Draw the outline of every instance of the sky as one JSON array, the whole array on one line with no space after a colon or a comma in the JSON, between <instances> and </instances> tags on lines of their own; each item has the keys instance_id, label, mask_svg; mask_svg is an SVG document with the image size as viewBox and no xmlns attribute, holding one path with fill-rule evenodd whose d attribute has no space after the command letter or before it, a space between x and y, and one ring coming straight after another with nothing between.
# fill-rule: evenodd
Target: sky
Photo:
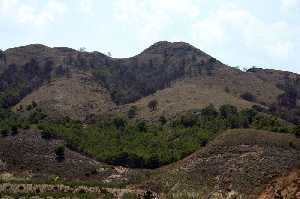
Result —
<instances>
[{"instance_id":1,"label":"sky","mask_svg":"<svg viewBox=\"0 0 300 199\"><path fill-rule=\"evenodd\" d=\"M106 54L110 51L113 57L130 57L137 54L154 43L160 41L181 41L189 43L218 59L226 64L243 68L248 68L253 66L291 71L300 73L300 19L300 0L191 0L0 0L0 49L4 49L36 43L44 44L51 47L64 46L76 49L83 47L88 51L98 51Z\"/></svg>"}]
</instances>

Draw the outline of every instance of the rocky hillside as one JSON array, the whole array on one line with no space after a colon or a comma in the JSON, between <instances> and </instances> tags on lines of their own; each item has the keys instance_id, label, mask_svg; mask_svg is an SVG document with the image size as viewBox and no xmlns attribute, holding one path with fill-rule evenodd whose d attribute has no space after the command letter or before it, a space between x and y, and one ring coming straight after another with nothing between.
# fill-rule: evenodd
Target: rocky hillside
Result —
<instances>
[{"instance_id":1,"label":"rocky hillside","mask_svg":"<svg viewBox=\"0 0 300 199\"><path fill-rule=\"evenodd\" d=\"M55 115L68 116L75 119L83 120L91 114L104 114L110 112L127 112L131 106L136 106L138 110L138 116L147 119L152 119L162 115L171 116L192 109L202 108L212 102L217 106L227 103L236 105L241 108L248 107L257 104L271 108L274 113L291 112L295 113L288 119L294 122L299 122L299 88L300 76L292 73L270 70L254 69L244 72L226 65L189 44L181 42L158 42L134 57L122 59L112 58L97 52L82 52L67 48L51 48L41 45L32 45L10 49L0 52L0 98L2 106L7 107L15 106L15 110L34 101L49 114ZM156 112L150 111L147 107L148 102L154 99L161 105ZM286 113L283 117L290 117Z\"/></svg>"}]
</instances>

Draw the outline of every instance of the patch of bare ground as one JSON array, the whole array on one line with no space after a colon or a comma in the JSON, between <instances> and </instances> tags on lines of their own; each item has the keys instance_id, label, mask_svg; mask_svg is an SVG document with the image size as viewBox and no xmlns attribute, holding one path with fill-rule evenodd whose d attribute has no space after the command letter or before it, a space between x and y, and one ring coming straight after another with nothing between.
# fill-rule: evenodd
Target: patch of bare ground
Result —
<instances>
[{"instance_id":1,"label":"patch of bare ground","mask_svg":"<svg viewBox=\"0 0 300 199\"><path fill-rule=\"evenodd\" d=\"M267 186L265 190L261 194L258 198L259 199L272 199L276 198L280 199L300 199L300 169L290 172L288 175L279 177L272 180Z\"/></svg>"}]
</instances>

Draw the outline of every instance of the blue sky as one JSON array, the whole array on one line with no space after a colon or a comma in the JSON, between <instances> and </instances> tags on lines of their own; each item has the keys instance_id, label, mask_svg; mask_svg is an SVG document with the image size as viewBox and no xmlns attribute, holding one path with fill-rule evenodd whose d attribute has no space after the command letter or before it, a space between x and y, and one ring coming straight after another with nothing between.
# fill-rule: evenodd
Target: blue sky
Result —
<instances>
[{"instance_id":1,"label":"blue sky","mask_svg":"<svg viewBox=\"0 0 300 199\"><path fill-rule=\"evenodd\" d=\"M224 63L234 66L246 67L257 66L292 71L300 73L300 24L300 0L193 0L94 0L0 0L0 48L4 50L8 48L35 43L41 43L52 47L57 46L65 46L75 48L86 47L87 51L99 51L104 53L111 52L113 57L129 57L137 54L155 42L163 40L188 42L200 49L217 58Z\"/></svg>"}]
</instances>

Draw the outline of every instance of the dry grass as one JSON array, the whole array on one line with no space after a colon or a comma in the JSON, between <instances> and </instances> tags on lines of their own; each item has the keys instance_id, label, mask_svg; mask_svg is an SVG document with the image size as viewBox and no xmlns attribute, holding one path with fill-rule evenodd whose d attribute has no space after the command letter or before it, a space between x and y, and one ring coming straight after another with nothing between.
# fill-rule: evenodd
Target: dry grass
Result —
<instances>
[{"instance_id":1,"label":"dry grass","mask_svg":"<svg viewBox=\"0 0 300 199\"><path fill-rule=\"evenodd\" d=\"M89 74L82 73L76 72L69 77L65 77L51 81L51 82L39 88L27 96L18 104L14 108L14 110L22 104L24 108L33 101L37 102L40 108L53 117L63 116L62 117L68 116L73 119L84 120L88 115L93 114L97 114L107 112L116 106L112 101L108 92L101 85L96 83Z\"/></svg>"},{"instance_id":2,"label":"dry grass","mask_svg":"<svg viewBox=\"0 0 300 199\"><path fill-rule=\"evenodd\" d=\"M132 106L137 106L138 110L138 117L145 119L157 119L163 115L168 118L176 116L179 113L195 109L200 109L212 104L218 107L225 104L231 104L236 106L241 109L250 107L256 103L249 102L242 99L238 96L234 94L226 92L224 85L211 84L207 81L197 78L193 78L191 79L186 79L177 81L172 84L171 87L158 91L152 95L146 97L141 99L136 102L129 104L125 106L120 109L124 112L128 110ZM155 111L151 111L147 106L150 101L154 99L158 101L158 109Z\"/></svg>"}]
</instances>

